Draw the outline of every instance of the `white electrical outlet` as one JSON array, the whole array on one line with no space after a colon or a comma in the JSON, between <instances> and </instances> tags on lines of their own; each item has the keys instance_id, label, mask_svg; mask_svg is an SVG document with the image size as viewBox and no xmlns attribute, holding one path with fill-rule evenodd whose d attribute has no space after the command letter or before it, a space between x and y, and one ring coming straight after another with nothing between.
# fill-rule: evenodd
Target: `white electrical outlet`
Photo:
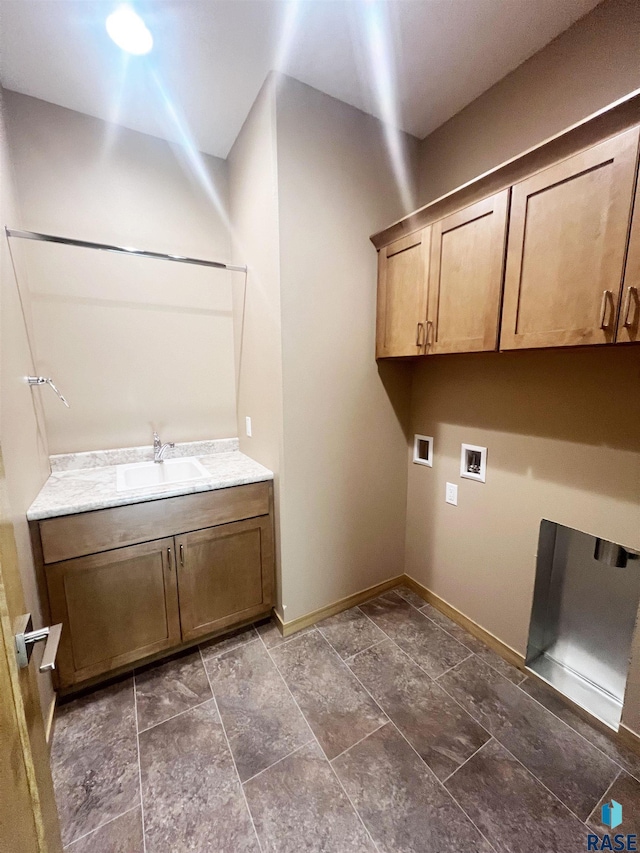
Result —
<instances>
[{"instance_id":1,"label":"white electrical outlet","mask_svg":"<svg viewBox=\"0 0 640 853\"><path fill-rule=\"evenodd\" d=\"M252 436L252 426L251 417L247 416L245 419L245 424L246 434L247 438Z\"/></svg>"},{"instance_id":2,"label":"white electrical outlet","mask_svg":"<svg viewBox=\"0 0 640 853\"><path fill-rule=\"evenodd\" d=\"M458 485L447 482L446 485L446 497L445 495L446 502L452 505L457 506L458 502Z\"/></svg>"}]
</instances>

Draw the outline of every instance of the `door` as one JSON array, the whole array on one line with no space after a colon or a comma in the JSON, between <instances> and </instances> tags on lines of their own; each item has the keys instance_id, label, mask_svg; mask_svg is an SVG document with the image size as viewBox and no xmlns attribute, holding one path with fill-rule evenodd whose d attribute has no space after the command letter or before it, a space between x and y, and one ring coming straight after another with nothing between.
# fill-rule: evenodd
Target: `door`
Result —
<instances>
[{"instance_id":1,"label":"door","mask_svg":"<svg viewBox=\"0 0 640 853\"><path fill-rule=\"evenodd\" d=\"M632 220L629 244L618 324L616 342L632 342L640 340L640 189L636 187L635 205Z\"/></svg>"},{"instance_id":2,"label":"door","mask_svg":"<svg viewBox=\"0 0 640 853\"><path fill-rule=\"evenodd\" d=\"M423 354L425 346L427 299L427 278L431 228L429 227L401 239L380 250L378 260L378 296L376 342L376 357L409 356Z\"/></svg>"},{"instance_id":3,"label":"door","mask_svg":"<svg viewBox=\"0 0 640 853\"><path fill-rule=\"evenodd\" d=\"M69 686L178 645L180 641L180 627L173 537L47 565L46 572L52 619L64 625L58 656L60 686Z\"/></svg>"},{"instance_id":4,"label":"door","mask_svg":"<svg viewBox=\"0 0 640 853\"><path fill-rule=\"evenodd\" d=\"M176 537L179 565L178 573L182 635L184 641L192 640L219 630L234 622L262 614L272 606L274 561L272 525L269 515L217 526Z\"/></svg>"},{"instance_id":5,"label":"door","mask_svg":"<svg viewBox=\"0 0 640 853\"><path fill-rule=\"evenodd\" d=\"M1 543L0 554L0 850L15 853L61 853L62 847L36 676L37 655L32 656L29 666L18 669L15 655L14 622L26 612L12 526L4 516L0 528ZM4 513L6 506L4 493L1 502ZM4 470L0 454L0 472ZM0 490L4 491L4 484L0 483Z\"/></svg>"},{"instance_id":6,"label":"door","mask_svg":"<svg viewBox=\"0 0 640 853\"><path fill-rule=\"evenodd\" d=\"M639 131L634 128L551 167L515 185L512 190L500 349L510 349L609 343L614 341L636 165Z\"/></svg>"},{"instance_id":7,"label":"door","mask_svg":"<svg viewBox=\"0 0 640 853\"><path fill-rule=\"evenodd\" d=\"M493 350L497 349L500 306L503 274L509 190L505 190L455 213L432 225L427 326L427 354Z\"/></svg>"}]
</instances>

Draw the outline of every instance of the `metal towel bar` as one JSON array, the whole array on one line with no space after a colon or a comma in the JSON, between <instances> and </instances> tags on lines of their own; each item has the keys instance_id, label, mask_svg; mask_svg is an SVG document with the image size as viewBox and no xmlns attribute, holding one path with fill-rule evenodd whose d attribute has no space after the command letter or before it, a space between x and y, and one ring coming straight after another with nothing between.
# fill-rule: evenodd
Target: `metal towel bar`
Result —
<instances>
[{"instance_id":1,"label":"metal towel bar","mask_svg":"<svg viewBox=\"0 0 640 853\"><path fill-rule=\"evenodd\" d=\"M237 272L247 272L247 267L243 265L235 265L227 263L179 255L162 253L139 249L70 238L30 231L11 229L5 226L5 231L8 237L13 237L32 240L41 241L118 253L150 258L197 265Z\"/></svg>"}]
</instances>

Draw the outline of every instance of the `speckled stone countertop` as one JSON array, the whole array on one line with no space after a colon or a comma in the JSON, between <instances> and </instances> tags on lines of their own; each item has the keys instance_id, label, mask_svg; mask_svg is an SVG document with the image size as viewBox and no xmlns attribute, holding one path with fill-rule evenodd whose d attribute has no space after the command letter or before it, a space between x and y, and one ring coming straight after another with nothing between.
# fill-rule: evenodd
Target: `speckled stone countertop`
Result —
<instances>
[{"instance_id":1,"label":"speckled stone countertop","mask_svg":"<svg viewBox=\"0 0 640 853\"><path fill-rule=\"evenodd\" d=\"M37 520L124 505L266 481L273 479L273 473L239 451L237 439L225 439L217 441L197 442L179 444L168 452L166 458L194 457L212 474L209 478L150 488L118 492L116 488L116 465L153 460L152 446L62 455L50 457L52 473L27 512L28 520Z\"/></svg>"}]
</instances>

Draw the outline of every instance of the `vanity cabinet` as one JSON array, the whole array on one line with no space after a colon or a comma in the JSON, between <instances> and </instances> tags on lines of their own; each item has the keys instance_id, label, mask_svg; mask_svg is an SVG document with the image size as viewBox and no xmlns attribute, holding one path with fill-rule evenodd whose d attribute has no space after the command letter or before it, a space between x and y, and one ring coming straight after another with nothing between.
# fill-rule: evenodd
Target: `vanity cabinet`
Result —
<instances>
[{"instance_id":1,"label":"vanity cabinet","mask_svg":"<svg viewBox=\"0 0 640 853\"><path fill-rule=\"evenodd\" d=\"M58 688L66 692L90 682L95 682L138 663L270 614L274 601L273 483L262 482L236 487L47 519L30 523L45 618L63 625L54 679Z\"/></svg>"},{"instance_id":2,"label":"vanity cabinet","mask_svg":"<svg viewBox=\"0 0 640 853\"><path fill-rule=\"evenodd\" d=\"M65 561L51 565L47 571L47 585L52 618L64 625L56 660L62 685L83 681L151 655L170 649L181 642L177 586L172 556L173 538L156 541Z\"/></svg>"},{"instance_id":3,"label":"vanity cabinet","mask_svg":"<svg viewBox=\"0 0 640 853\"><path fill-rule=\"evenodd\" d=\"M639 130L634 128L533 175L513 187L505 280L501 349L512 349L611 343L615 338L631 207L635 183Z\"/></svg>"},{"instance_id":4,"label":"vanity cabinet","mask_svg":"<svg viewBox=\"0 0 640 853\"><path fill-rule=\"evenodd\" d=\"M178 581L183 641L197 639L228 626L239 620L247 620L259 614L264 608L264 601L271 601L273 578L273 544L272 529L269 517L261 517L191 532L176 538L179 568Z\"/></svg>"},{"instance_id":5,"label":"vanity cabinet","mask_svg":"<svg viewBox=\"0 0 640 853\"><path fill-rule=\"evenodd\" d=\"M505 190L434 223L431 230L431 253L428 279L427 354L481 351L497 349L509 194L509 190Z\"/></svg>"},{"instance_id":6,"label":"vanity cabinet","mask_svg":"<svg viewBox=\"0 0 640 853\"><path fill-rule=\"evenodd\" d=\"M377 357L412 356L424 353L426 340L427 299L428 289L427 276L431 231L430 227L390 244L379 252L376 351Z\"/></svg>"}]
</instances>

